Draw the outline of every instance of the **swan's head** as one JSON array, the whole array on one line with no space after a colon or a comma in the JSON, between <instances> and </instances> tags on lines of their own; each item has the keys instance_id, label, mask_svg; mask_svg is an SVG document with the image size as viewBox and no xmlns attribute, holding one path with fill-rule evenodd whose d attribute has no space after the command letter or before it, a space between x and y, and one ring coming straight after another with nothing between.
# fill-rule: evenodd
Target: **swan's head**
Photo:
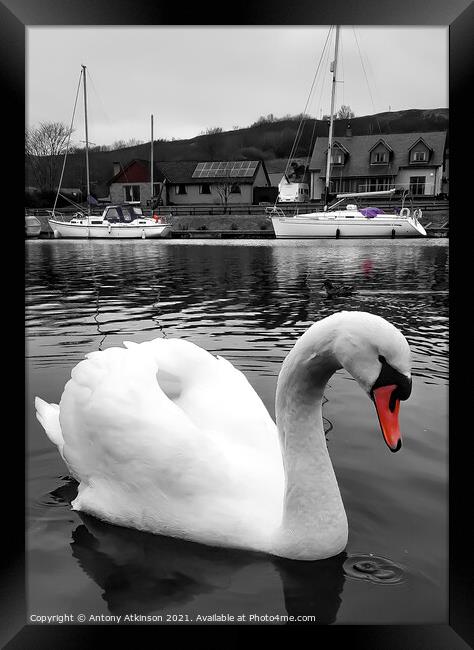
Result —
<instances>
[{"instance_id":1,"label":"swan's head","mask_svg":"<svg viewBox=\"0 0 474 650\"><path fill-rule=\"evenodd\" d=\"M400 401L405 400L410 396L412 383L411 376L411 354L407 340L397 328L379 316L363 312L343 312L334 315L335 335L333 346L333 351L338 361L353 377L374 402L385 441L393 453L401 448L401 436L398 421Z\"/></svg>"}]
</instances>

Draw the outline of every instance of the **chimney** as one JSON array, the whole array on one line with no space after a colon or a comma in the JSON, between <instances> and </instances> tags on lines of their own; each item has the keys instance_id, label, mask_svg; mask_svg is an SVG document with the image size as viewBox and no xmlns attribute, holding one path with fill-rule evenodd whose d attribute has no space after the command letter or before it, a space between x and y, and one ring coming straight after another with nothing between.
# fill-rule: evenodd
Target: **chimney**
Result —
<instances>
[{"instance_id":1,"label":"chimney","mask_svg":"<svg viewBox=\"0 0 474 650\"><path fill-rule=\"evenodd\" d=\"M348 137L352 137L352 131L350 122L348 122L346 128L346 136Z\"/></svg>"},{"instance_id":2,"label":"chimney","mask_svg":"<svg viewBox=\"0 0 474 650\"><path fill-rule=\"evenodd\" d=\"M117 162L113 162L113 175L115 176L120 173L120 172L122 168L121 163Z\"/></svg>"}]
</instances>

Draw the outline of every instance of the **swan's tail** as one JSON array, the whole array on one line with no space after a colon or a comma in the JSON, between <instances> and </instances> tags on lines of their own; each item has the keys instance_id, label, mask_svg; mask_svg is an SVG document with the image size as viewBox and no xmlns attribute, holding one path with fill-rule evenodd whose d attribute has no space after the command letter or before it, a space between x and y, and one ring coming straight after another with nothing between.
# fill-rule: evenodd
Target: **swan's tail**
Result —
<instances>
[{"instance_id":1,"label":"swan's tail","mask_svg":"<svg viewBox=\"0 0 474 650\"><path fill-rule=\"evenodd\" d=\"M35 399L36 415L37 418L43 427L50 440L58 447L61 456L63 456L64 441L60 425L59 416L59 406L56 404L49 404L37 396Z\"/></svg>"}]
</instances>

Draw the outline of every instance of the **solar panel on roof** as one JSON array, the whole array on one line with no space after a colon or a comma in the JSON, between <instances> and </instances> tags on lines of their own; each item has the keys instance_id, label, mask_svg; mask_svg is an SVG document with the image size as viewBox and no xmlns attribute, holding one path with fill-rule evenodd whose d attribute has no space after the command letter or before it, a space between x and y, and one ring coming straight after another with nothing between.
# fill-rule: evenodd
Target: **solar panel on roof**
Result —
<instances>
[{"instance_id":1,"label":"solar panel on roof","mask_svg":"<svg viewBox=\"0 0 474 650\"><path fill-rule=\"evenodd\" d=\"M229 162L212 162L198 163L192 175L192 178L208 178L229 176L234 177L249 177L253 175L258 165L258 161L233 161Z\"/></svg>"}]
</instances>

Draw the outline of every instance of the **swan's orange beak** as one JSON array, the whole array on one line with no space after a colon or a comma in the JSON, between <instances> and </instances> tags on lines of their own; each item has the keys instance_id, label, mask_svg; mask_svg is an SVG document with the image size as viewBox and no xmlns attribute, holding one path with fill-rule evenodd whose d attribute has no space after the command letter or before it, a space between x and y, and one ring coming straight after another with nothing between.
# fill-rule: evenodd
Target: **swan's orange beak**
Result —
<instances>
[{"instance_id":1,"label":"swan's orange beak","mask_svg":"<svg viewBox=\"0 0 474 650\"><path fill-rule=\"evenodd\" d=\"M391 399L393 391L397 389L396 385L380 386L373 390L373 395L377 413L385 441L392 452L398 451L401 447L401 435L399 426L398 417L400 402L398 398Z\"/></svg>"}]
</instances>

